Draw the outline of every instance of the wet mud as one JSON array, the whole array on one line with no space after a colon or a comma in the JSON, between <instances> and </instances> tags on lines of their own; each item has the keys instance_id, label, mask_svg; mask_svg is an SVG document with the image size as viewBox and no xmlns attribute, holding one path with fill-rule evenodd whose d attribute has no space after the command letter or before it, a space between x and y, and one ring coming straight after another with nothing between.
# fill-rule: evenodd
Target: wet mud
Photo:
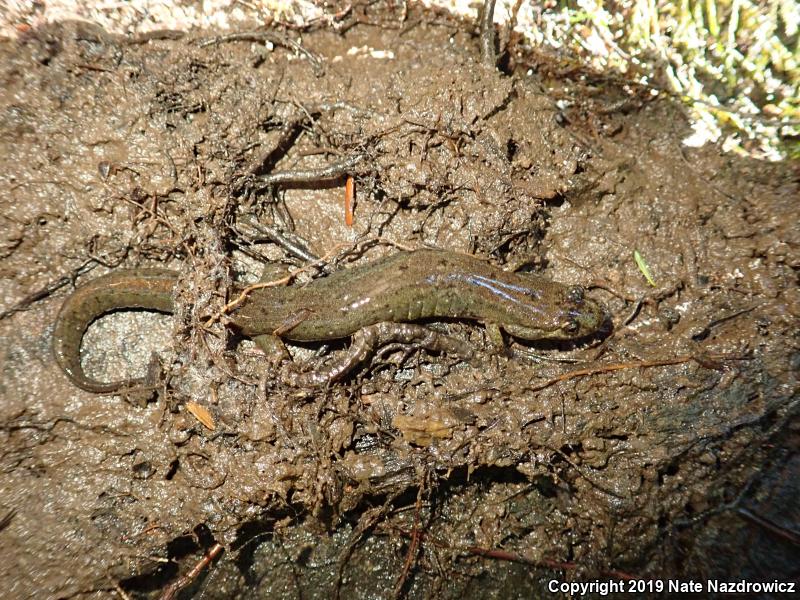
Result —
<instances>
[{"instance_id":1,"label":"wet mud","mask_svg":"<svg viewBox=\"0 0 800 600\"><path fill-rule=\"evenodd\" d=\"M0 591L14 598L159 598L173 592L210 598L538 597L550 580L736 578L797 580L799 320L798 164L769 164L680 144L689 130L679 104L613 78L575 68L558 57L513 51L502 72L481 64L475 27L413 9L404 22L390 10L338 31L270 32L267 39L214 39L214 31L127 39L77 21L52 25L0 43L0 282L3 315L0 321ZM278 272L310 264L299 256L323 258L298 274L294 285L406 248L445 248L583 287L607 307L613 326L580 343L534 343L507 338L504 352L493 346L481 325L457 320L428 324L479 347L480 367L411 347L389 347L342 382L311 389L289 385L276 372L319 368L346 350L348 342L287 344L294 365L276 364L216 319L238 283L257 281L265 263ZM74 388L52 358L51 339L55 315L74 285L117 268L172 267L180 272L174 316L123 310L95 321L83 341L84 368L101 381L150 373L151 389L103 396ZM353 224L345 224L345 178L355 181ZM634 251L647 263L652 286L637 266ZM309 171L308 182L283 175Z\"/></svg>"}]
</instances>

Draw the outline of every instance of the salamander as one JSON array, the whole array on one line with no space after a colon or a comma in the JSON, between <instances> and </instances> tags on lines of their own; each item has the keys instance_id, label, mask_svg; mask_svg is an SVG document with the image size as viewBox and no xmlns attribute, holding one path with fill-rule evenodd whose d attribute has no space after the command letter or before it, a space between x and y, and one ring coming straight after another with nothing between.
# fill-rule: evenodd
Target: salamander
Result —
<instances>
[{"instance_id":1,"label":"salamander","mask_svg":"<svg viewBox=\"0 0 800 600\"><path fill-rule=\"evenodd\" d=\"M424 335L434 335L427 328L409 323L422 319L452 318L473 320L484 324L496 338L502 330L523 340L571 340L591 335L598 330L608 317L600 304L585 295L581 286L568 286L529 274L508 272L473 256L445 251L425 249L394 254L364 265L340 270L303 286L265 287L251 291L243 302L230 311L231 328L258 341L274 335L286 340L304 342L331 340L350 336L362 330L369 333L346 365L332 370L324 377L311 378L313 382L339 378L367 355L370 347L388 340L407 342ZM92 392L111 392L143 382L139 380L101 382L88 377L81 367L80 348L84 333L95 319L113 310L136 308L172 313L177 272L164 269L129 269L101 276L77 288L65 301L55 322L53 344L56 361L76 386ZM428 346L434 349L458 349L459 345L429 338Z\"/></svg>"}]
</instances>

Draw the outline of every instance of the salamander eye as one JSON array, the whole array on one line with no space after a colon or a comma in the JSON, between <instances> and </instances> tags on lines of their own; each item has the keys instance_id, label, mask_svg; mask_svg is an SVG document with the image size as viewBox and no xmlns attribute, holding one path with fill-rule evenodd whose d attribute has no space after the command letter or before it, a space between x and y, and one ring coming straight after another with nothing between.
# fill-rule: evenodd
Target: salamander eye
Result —
<instances>
[{"instance_id":1,"label":"salamander eye","mask_svg":"<svg viewBox=\"0 0 800 600\"><path fill-rule=\"evenodd\" d=\"M580 325L577 320L573 319L569 319L571 320L566 321L562 327L563 331L568 334L573 334L577 333L580 329Z\"/></svg>"},{"instance_id":2,"label":"salamander eye","mask_svg":"<svg viewBox=\"0 0 800 600\"><path fill-rule=\"evenodd\" d=\"M576 305L582 304L584 299L584 288L578 285L570 288L568 291L567 297L569 301Z\"/></svg>"}]
</instances>

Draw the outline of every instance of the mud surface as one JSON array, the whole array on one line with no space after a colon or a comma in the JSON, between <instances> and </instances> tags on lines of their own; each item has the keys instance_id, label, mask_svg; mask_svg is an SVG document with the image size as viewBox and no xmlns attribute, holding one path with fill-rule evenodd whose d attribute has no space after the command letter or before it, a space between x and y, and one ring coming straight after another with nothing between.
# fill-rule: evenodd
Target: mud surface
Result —
<instances>
[{"instance_id":1,"label":"mud surface","mask_svg":"<svg viewBox=\"0 0 800 600\"><path fill-rule=\"evenodd\" d=\"M84 23L66 23L0 43L0 260L2 309L23 308L0 318L0 520L0 592L15 598L158 598L218 543L225 547L180 595L213 598L535 597L550 579L581 581L632 577L797 579L798 474L798 342L800 243L797 164L764 164L679 145L688 130L678 106L543 56L515 58L516 75L481 67L474 30L438 16L413 12L403 24L394 13L379 14L342 32L308 31L300 37L312 58L284 45L238 41L204 45L214 32L146 40L115 37ZM482 347L484 369L460 363L456 357L390 349L347 380L319 391L283 385L251 342L237 340L220 322L204 325L227 302L233 281L254 281L264 261L291 267L304 264L254 228L253 220L305 242L327 266L303 272L300 281L408 247L432 246L478 255L508 268L524 268L564 282L582 284L610 310L614 330L567 347L508 341L508 356L494 354L481 326L458 322L431 324ZM72 286L114 268L167 265L180 271L176 316L121 312L96 321L83 342L86 368L99 379L159 373L154 393L106 397L77 390L56 366L50 348L54 316ZM329 165L353 158L356 198L353 227L344 224L343 179L261 189L257 175ZM303 370L321 365L346 348L346 342L288 347ZM656 287L650 287L632 258L636 249L648 264ZM197 419L207 409L212 429Z\"/></svg>"}]
</instances>

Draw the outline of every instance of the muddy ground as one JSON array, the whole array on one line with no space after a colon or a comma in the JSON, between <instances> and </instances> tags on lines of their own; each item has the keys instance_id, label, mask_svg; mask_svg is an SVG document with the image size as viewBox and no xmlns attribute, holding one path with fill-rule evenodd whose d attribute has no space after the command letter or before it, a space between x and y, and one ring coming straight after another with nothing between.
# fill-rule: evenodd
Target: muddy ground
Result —
<instances>
[{"instance_id":1,"label":"muddy ground","mask_svg":"<svg viewBox=\"0 0 800 600\"><path fill-rule=\"evenodd\" d=\"M54 25L0 43L0 241L2 284L0 411L0 589L4 598L165 598L208 551L215 552L179 597L368 598L531 598L546 592L547 582L644 578L798 580L798 410L800 237L797 163L769 164L680 145L689 128L679 106L642 88L583 70L561 56L515 54L501 72L481 66L475 28L431 13L396 14L387 9L337 30L290 32L308 55L273 31L274 48L246 40L204 44L215 32L122 39L83 22ZM546 345L508 340L508 356L493 354L481 326L460 322L432 324L482 348L483 369L452 356L390 350L341 383L310 391L280 382L255 346L204 318L224 306L234 281L254 281L264 262L297 268L291 239L325 260L326 267L304 271L298 281L404 249L428 246L475 254L510 269L521 268L582 286L608 307L614 328L576 344ZM149 372L159 374L154 393L104 396L77 390L59 369L50 350L54 316L73 285L125 266L166 266L180 270L176 316L124 311L97 320L83 341L86 369L102 380ZM357 193L353 227L344 224L342 177L300 185L256 186L257 176L354 160L349 168ZM320 365L346 348L346 342L288 347L303 370ZM635 249L646 259L656 286L650 286L632 258Z\"/></svg>"}]
</instances>

